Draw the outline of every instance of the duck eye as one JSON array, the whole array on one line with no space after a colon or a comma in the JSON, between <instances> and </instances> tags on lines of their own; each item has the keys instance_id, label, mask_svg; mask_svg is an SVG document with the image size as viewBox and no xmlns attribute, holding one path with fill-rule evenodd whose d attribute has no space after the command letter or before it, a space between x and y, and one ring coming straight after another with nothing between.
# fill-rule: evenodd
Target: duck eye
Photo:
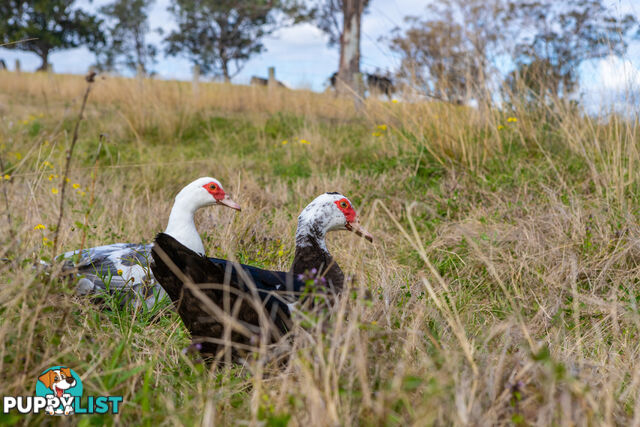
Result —
<instances>
[{"instance_id":1,"label":"duck eye","mask_svg":"<svg viewBox=\"0 0 640 427\"><path fill-rule=\"evenodd\" d=\"M215 184L211 184L210 187L211 190L215 190L216 189L216 185Z\"/></svg>"},{"instance_id":2,"label":"duck eye","mask_svg":"<svg viewBox=\"0 0 640 427\"><path fill-rule=\"evenodd\" d=\"M347 203L343 201L340 203L341 208L342 207L343 208L347 208Z\"/></svg>"}]
</instances>

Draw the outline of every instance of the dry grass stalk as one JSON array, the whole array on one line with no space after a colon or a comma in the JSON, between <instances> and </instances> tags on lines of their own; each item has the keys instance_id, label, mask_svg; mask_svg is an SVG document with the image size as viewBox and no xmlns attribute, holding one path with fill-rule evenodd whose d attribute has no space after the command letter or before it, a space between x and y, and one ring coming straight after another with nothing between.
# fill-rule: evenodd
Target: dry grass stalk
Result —
<instances>
[{"instance_id":1,"label":"dry grass stalk","mask_svg":"<svg viewBox=\"0 0 640 427\"><path fill-rule=\"evenodd\" d=\"M290 266L297 215L320 192L338 190L351 197L367 228L377 237L371 246L345 233L333 233L327 240L333 256L354 280L329 313L317 317L310 312L297 316L289 340L274 348L258 348L256 358L239 367L219 366L208 371L190 353L182 354L191 341L176 315L152 317L140 312L104 311L73 294L73 283L47 282L31 266L51 253L45 242L57 217L49 207L59 199L50 192L59 182L65 159L60 136L74 128L66 113L84 84L79 77L1 73L0 104L21 99L1 111L0 138L8 143L2 157L13 178L6 190L16 242L12 249L17 262L0 264L0 370L13 373L5 383L6 393L21 394L33 389L33 379L46 367L64 362L82 374L87 394L122 394L126 403L114 423L232 424L237 423L307 425L393 425L632 424L639 419L640 368L637 340L640 329L637 277L640 272L640 228L637 224L638 140L637 121L610 116L593 119L564 108L537 115L518 108L509 114L428 103L365 101L362 117L355 113L352 102L301 91L275 92L272 97L260 89L203 83L198 100L191 100L189 84L145 80L142 95L135 81L111 78L93 88L84 113L92 124L78 140L68 177L95 196L90 200L68 188L66 216L59 230L59 248L67 250L121 241L148 242L164 227L175 193L195 176L215 176L244 208L241 215L211 208L195 216L208 254L280 270ZM98 165L92 156L104 132L111 136ZM74 222L84 223L88 203L92 209L84 230L74 229ZM9 223L0 221L0 237L9 236ZM40 117L45 93L51 112ZM35 416L24 419L28 423L45 422Z\"/></svg>"},{"instance_id":2,"label":"dry grass stalk","mask_svg":"<svg viewBox=\"0 0 640 427\"><path fill-rule=\"evenodd\" d=\"M62 181L60 195L59 213L54 235L52 253L55 258L57 254L59 232L64 214L64 209L65 197L71 161L78 137L78 131L81 120L82 121L86 103L94 81L96 73L92 71L90 71L85 78L87 86L83 96L82 103L74 129L71 144L67 152L66 159Z\"/></svg>"}]
</instances>

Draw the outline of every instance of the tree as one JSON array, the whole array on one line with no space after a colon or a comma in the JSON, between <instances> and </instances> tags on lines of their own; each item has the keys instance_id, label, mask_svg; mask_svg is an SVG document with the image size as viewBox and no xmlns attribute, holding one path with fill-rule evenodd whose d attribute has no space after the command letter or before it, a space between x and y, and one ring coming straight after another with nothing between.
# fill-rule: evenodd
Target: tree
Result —
<instances>
[{"instance_id":1,"label":"tree","mask_svg":"<svg viewBox=\"0 0 640 427\"><path fill-rule=\"evenodd\" d=\"M512 90L518 83L538 95L555 99L571 95L577 87L579 67L585 61L604 57L610 55L622 55L627 49L626 36L636 24L635 17L628 15L618 18L604 5L602 0L566 0L560 3L552 0L512 0L509 7L513 22L526 35L516 42L514 61L517 69L507 80L507 84Z\"/></svg>"},{"instance_id":2,"label":"tree","mask_svg":"<svg viewBox=\"0 0 640 427\"><path fill-rule=\"evenodd\" d=\"M241 70L248 59L264 51L263 38L287 23L288 13L295 9L293 2L270 0L177 0L169 9L177 21L178 29L166 37L167 54L174 56L179 55L186 55L194 64L199 66L202 74L222 75L227 82Z\"/></svg>"},{"instance_id":3,"label":"tree","mask_svg":"<svg viewBox=\"0 0 640 427\"><path fill-rule=\"evenodd\" d=\"M316 26L329 35L329 46L340 45L340 55L337 79L337 91L346 92L350 89L360 90L354 77L360 72L360 52L361 24L362 16L370 1L371 0L323 0L312 9L311 15L316 17Z\"/></svg>"},{"instance_id":4,"label":"tree","mask_svg":"<svg viewBox=\"0 0 640 427\"><path fill-rule=\"evenodd\" d=\"M115 0L114 2L100 8L100 13L106 16L109 24L106 31L106 44L96 47L95 52L98 59L98 68L113 70L120 64L132 70L141 69L143 73L147 73L154 60L157 53L156 47L146 41L146 36L149 31L148 12L154 0Z\"/></svg>"},{"instance_id":5,"label":"tree","mask_svg":"<svg viewBox=\"0 0 640 427\"><path fill-rule=\"evenodd\" d=\"M470 97L471 87L478 77L478 70L475 64L473 51L469 45L465 43L462 27L458 24L451 20L433 21L420 21L414 17L409 17L405 20L412 24L402 35L398 35L391 40L390 48L401 54L401 65L397 73L397 77L433 97L446 101L456 103L463 103Z\"/></svg>"},{"instance_id":6,"label":"tree","mask_svg":"<svg viewBox=\"0 0 640 427\"><path fill-rule=\"evenodd\" d=\"M6 43L29 39L33 40L7 45L6 48L23 50L35 53L41 58L42 63L38 70L47 70L49 66L48 58L50 53L54 51L72 48L85 44L93 46L104 41L104 36L100 29L100 20L91 14L73 7L75 0L2 0L0 4L0 42Z\"/></svg>"},{"instance_id":7,"label":"tree","mask_svg":"<svg viewBox=\"0 0 640 427\"><path fill-rule=\"evenodd\" d=\"M490 85L498 71L493 61L503 52L508 30L503 24L506 18L504 0L436 0L427 7L427 18L409 17L405 18L410 27L403 31L396 29L390 41L390 48L399 54L402 62L397 74L398 78L432 96L450 102L461 103L480 98L491 101Z\"/></svg>"}]
</instances>

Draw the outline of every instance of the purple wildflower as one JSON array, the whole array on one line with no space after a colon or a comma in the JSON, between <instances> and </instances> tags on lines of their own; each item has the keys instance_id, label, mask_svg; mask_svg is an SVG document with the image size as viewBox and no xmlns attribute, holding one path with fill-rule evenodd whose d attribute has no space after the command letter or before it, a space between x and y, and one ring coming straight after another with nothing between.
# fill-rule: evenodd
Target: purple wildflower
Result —
<instances>
[{"instance_id":1,"label":"purple wildflower","mask_svg":"<svg viewBox=\"0 0 640 427\"><path fill-rule=\"evenodd\" d=\"M190 345L185 348L182 349L182 353L185 354L195 353L201 351L202 349L202 344L200 343L193 343L193 341Z\"/></svg>"}]
</instances>

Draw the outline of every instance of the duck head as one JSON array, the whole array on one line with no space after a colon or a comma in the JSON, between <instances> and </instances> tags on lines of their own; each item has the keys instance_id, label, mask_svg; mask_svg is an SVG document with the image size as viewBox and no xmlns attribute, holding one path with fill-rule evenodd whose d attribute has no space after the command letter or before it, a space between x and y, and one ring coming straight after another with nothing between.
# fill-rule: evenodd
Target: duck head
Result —
<instances>
[{"instance_id":1,"label":"duck head","mask_svg":"<svg viewBox=\"0 0 640 427\"><path fill-rule=\"evenodd\" d=\"M192 182L183 188L176 196L165 233L170 235L187 247L204 256L204 247L201 239L195 227L194 220L194 215L197 210L204 207L215 205L225 206L235 210L241 210L240 206L231 199L226 193L218 180L210 177L202 177Z\"/></svg>"},{"instance_id":2,"label":"duck head","mask_svg":"<svg viewBox=\"0 0 640 427\"><path fill-rule=\"evenodd\" d=\"M358 216L349 199L345 196L336 192L331 192L320 195L304 208L298 218L298 226L296 234L296 245L303 247L310 245L312 240L317 241L323 249L327 250L324 241L326 234L331 231L344 230L353 232L371 242L373 241L373 236L361 226Z\"/></svg>"}]
</instances>

